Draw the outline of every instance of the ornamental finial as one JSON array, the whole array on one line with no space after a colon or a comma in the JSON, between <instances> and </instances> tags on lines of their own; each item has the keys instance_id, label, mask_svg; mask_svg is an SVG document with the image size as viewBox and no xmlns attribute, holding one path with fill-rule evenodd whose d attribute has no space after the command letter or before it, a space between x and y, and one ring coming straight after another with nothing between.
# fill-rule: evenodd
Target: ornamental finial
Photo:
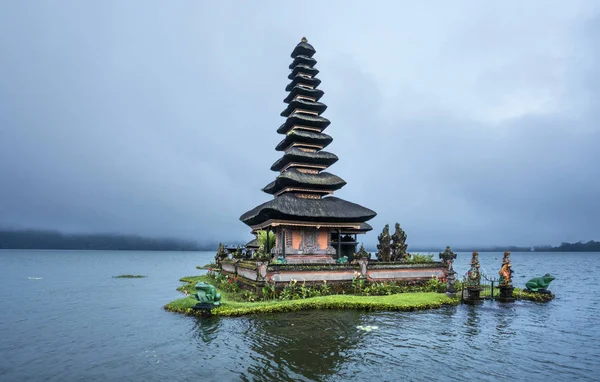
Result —
<instances>
[{"instance_id":1,"label":"ornamental finial","mask_svg":"<svg viewBox=\"0 0 600 382\"><path fill-rule=\"evenodd\" d=\"M306 37L302 37L301 42L303 43L307 43L307 41Z\"/></svg>"}]
</instances>

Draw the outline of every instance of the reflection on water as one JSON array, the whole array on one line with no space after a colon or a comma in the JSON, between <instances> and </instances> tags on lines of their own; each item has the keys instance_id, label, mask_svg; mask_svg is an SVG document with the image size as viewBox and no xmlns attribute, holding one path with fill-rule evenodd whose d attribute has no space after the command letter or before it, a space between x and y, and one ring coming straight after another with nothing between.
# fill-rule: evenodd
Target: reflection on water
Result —
<instances>
[{"instance_id":1,"label":"reflection on water","mask_svg":"<svg viewBox=\"0 0 600 382\"><path fill-rule=\"evenodd\" d=\"M468 310L467 315L467 319L465 323L465 331L467 338L477 336L480 332L479 326L480 324L479 315L480 311L478 311L477 307L473 306L469 306L465 308Z\"/></svg>"},{"instance_id":2,"label":"reflection on water","mask_svg":"<svg viewBox=\"0 0 600 382\"><path fill-rule=\"evenodd\" d=\"M505 304L488 301L479 306L452 306L430 311L404 312L315 311L233 318L194 318L162 311L161 306L180 295L175 290L180 276L197 273L195 265L209 263L214 253L63 252L59 251L9 253L0 251L0 302L0 380L134 380L247 381L282 380L320 381L475 380L481 381L512 380L596 380L600 372L600 324L597 317L600 312L600 295L583 292L573 280L579 280L582 268L591 274L600 274L600 254L567 254L513 253L512 260L521 286L529 278L551 271L558 276L551 286L558 298L547 304L520 302ZM502 255L481 253L480 262L489 269L496 269ZM460 254L454 265L458 272L468 269L469 254ZM120 280L111 277L123 273L147 274L148 279ZM378 328L367 332L356 327L371 325Z\"/></svg>"},{"instance_id":3,"label":"reflection on water","mask_svg":"<svg viewBox=\"0 0 600 382\"><path fill-rule=\"evenodd\" d=\"M349 354L355 350L359 345L362 333L355 327L361 324L360 314L354 311L331 311L318 314L314 312L306 312L290 313L283 316L269 316L262 318L256 317L248 319L253 324L243 339L254 353L251 358L255 361L248 369L248 374L244 377L255 376L264 376L269 380L298 380L300 376L312 380L328 375L334 375L341 369Z\"/></svg>"}]
</instances>

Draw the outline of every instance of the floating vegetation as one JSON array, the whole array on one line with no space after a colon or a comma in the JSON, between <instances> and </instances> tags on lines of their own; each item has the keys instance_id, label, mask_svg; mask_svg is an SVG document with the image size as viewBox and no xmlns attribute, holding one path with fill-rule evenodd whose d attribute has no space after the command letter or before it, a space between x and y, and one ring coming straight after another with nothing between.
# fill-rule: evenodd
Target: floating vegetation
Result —
<instances>
[{"instance_id":1,"label":"floating vegetation","mask_svg":"<svg viewBox=\"0 0 600 382\"><path fill-rule=\"evenodd\" d=\"M147 278L147 276L139 275L124 274L124 275L113 276L113 278Z\"/></svg>"},{"instance_id":2,"label":"floating vegetation","mask_svg":"<svg viewBox=\"0 0 600 382\"><path fill-rule=\"evenodd\" d=\"M378 326L373 326L369 325L365 326L359 325L361 326L357 326L356 328L363 331L369 332L373 330L377 330L378 328Z\"/></svg>"}]
</instances>

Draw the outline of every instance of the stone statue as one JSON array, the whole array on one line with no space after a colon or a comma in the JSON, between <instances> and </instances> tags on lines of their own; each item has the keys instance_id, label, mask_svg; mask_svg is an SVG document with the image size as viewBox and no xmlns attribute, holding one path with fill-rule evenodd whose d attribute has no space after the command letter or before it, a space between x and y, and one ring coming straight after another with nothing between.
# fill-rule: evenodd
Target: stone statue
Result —
<instances>
[{"instance_id":1,"label":"stone statue","mask_svg":"<svg viewBox=\"0 0 600 382\"><path fill-rule=\"evenodd\" d=\"M358 253L355 254L355 258L358 259L365 258L368 260L370 257L370 253L366 251L363 244L361 242L361 246L358 252Z\"/></svg>"},{"instance_id":2,"label":"stone statue","mask_svg":"<svg viewBox=\"0 0 600 382\"><path fill-rule=\"evenodd\" d=\"M377 246L378 250L377 257L378 261L387 262L391 261L391 255L390 250L391 252L390 244L391 238L389 232L389 224L386 224L382 232L378 237L379 244Z\"/></svg>"},{"instance_id":3,"label":"stone statue","mask_svg":"<svg viewBox=\"0 0 600 382\"><path fill-rule=\"evenodd\" d=\"M448 266L448 268L452 268L452 265L453 261L457 256L456 254L452 252L450 246L447 246L444 252L443 253L439 253L439 258L443 260L442 261L444 265Z\"/></svg>"},{"instance_id":4,"label":"stone statue","mask_svg":"<svg viewBox=\"0 0 600 382\"><path fill-rule=\"evenodd\" d=\"M347 256L343 256L343 257L337 259L336 262L336 263L340 264L344 264L348 263L348 258Z\"/></svg>"},{"instance_id":5,"label":"stone statue","mask_svg":"<svg viewBox=\"0 0 600 382\"><path fill-rule=\"evenodd\" d=\"M399 223L395 223L395 231L392 237L392 261L400 261L404 260L408 257L406 240L407 236L404 230L401 228Z\"/></svg>"},{"instance_id":6,"label":"stone statue","mask_svg":"<svg viewBox=\"0 0 600 382\"><path fill-rule=\"evenodd\" d=\"M530 279L526 284L528 290L533 292L548 293L547 288L549 285L555 278L549 274L545 274L544 276Z\"/></svg>"},{"instance_id":7,"label":"stone statue","mask_svg":"<svg viewBox=\"0 0 600 382\"><path fill-rule=\"evenodd\" d=\"M219 243L218 250L215 256L215 263L218 265L220 265L221 261L228 257L228 253L226 252L222 243Z\"/></svg>"},{"instance_id":8,"label":"stone statue","mask_svg":"<svg viewBox=\"0 0 600 382\"><path fill-rule=\"evenodd\" d=\"M468 272L467 283L468 287L480 287L481 274L479 269L480 265L478 258L478 252L473 252L471 261L470 263L471 267Z\"/></svg>"},{"instance_id":9,"label":"stone statue","mask_svg":"<svg viewBox=\"0 0 600 382\"><path fill-rule=\"evenodd\" d=\"M447 246L443 253L439 253L439 257L447 267L446 273L447 285L446 294L453 297L456 293L456 289L455 285L456 281L456 276L455 278L456 273L453 269L453 260L458 256L450 250L450 246Z\"/></svg>"},{"instance_id":10,"label":"stone statue","mask_svg":"<svg viewBox=\"0 0 600 382\"><path fill-rule=\"evenodd\" d=\"M500 278L499 282L499 286L512 286L512 275L513 271L511 267L510 258L510 253L511 252L507 251L504 253L504 257L502 261L502 266L499 272Z\"/></svg>"},{"instance_id":11,"label":"stone statue","mask_svg":"<svg viewBox=\"0 0 600 382\"><path fill-rule=\"evenodd\" d=\"M214 286L205 282L199 282L195 284L196 294L193 296L199 301L194 307L194 309L209 310L213 308L221 305L221 295L219 294Z\"/></svg>"},{"instance_id":12,"label":"stone statue","mask_svg":"<svg viewBox=\"0 0 600 382\"><path fill-rule=\"evenodd\" d=\"M243 258L244 256L241 247L238 246L236 250L233 254L232 256L234 259L238 259L238 260Z\"/></svg>"}]
</instances>

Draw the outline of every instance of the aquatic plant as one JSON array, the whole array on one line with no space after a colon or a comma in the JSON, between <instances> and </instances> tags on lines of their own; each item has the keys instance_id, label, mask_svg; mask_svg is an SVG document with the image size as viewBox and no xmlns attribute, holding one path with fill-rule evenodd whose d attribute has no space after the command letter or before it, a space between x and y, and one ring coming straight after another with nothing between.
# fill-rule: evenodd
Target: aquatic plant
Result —
<instances>
[{"instance_id":1,"label":"aquatic plant","mask_svg":"<svg viewBox=\"0 0 600 382\"><path fill-rule=\"evenodd\" d=\"M147 278L147 276L139 275L123 274L124 275L113 276L113 278Z\"/></svg>"}]
</instances>

